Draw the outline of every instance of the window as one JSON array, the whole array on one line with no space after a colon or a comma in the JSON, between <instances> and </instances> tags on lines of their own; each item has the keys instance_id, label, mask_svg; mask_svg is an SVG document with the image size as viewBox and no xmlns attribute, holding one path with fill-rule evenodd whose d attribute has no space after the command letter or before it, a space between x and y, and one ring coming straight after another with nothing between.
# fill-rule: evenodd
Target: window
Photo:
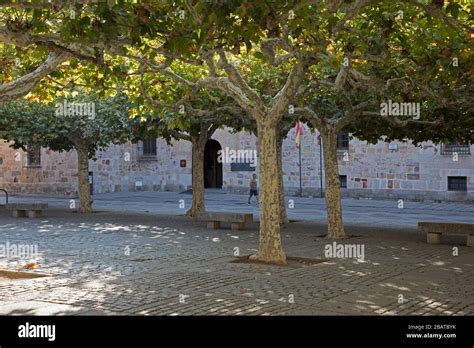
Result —
<instances>
[{"instance_id":1,"label":"window","mask_svg":"<svg viewBox=\"0 0 474 348\"><path fill-rule=\"evenodd\" d=\"M467 191L467 177L463 176L449 176L448 179L448 191Z\"/></svg>"},{"instance_id":2,"label":"window","mask_svg":"<svg viewBox=\"0 0 474 348\"><path fill-rule=\"evenodd\" d=\"M347 188L347 176L345 175L339 175L340 181L340 188Z\"/></svg>"},{"instance_id":3,"label":"window","mask_svg":"<svg viewBox=\"0 0 474 348\"><path fill-rule=\"evenodd\" d=\"M145 159L156 159L157 154L157 150L156 139L152 138L154 139L145 139L139 143L139 150L140 158Z\"/></svg>"},{"instance_id":4,"label":"window","mask_svg":"<svg viewBox=\"0 0 474 348\"><path fill-rule=\"evenodd\" d=\"M470 155L470 145L468 144L450 143L452 144L441 144L441 155L452 155L456 153L459 155Z\"/></svg>"},{"instance_id":5,"label":"window","mask_svg":"<svg viewBox=\"0 0 474 348\"><path fill-rule=\"evenodd\" d=\"M349 137L348 133L342 132L340 132L337 137L337 150L340 151L347 151L349 148Z\"/></svg>"},{"instance_id":6,"label":"window","mask_svg":"<svg viewBox=\"0 0 474 348\"><path fill-rule=\"evenodd\" d=\"M26 166L29 167L40 167L41 165L41 147L37 145L31 145L27 147L26 159L27 161Z\"/></svg>"},{"instance_id":7,"label":"window","mask_svg":"<svg viewBox=\"0 0 474 348\"><path fill-rule=\"evenodd\" d=\"M143 141L143 155L146 156L156 156L157 154L156 139L147 139Z\"/></svg>"}]
</instances>

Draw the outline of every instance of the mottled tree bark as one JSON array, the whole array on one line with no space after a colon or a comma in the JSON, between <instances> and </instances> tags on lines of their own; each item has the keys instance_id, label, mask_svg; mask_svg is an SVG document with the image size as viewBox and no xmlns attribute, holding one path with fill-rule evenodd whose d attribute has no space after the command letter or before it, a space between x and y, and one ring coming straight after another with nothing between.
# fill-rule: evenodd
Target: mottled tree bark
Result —
<instances>
[{"instance_id":1,"label":"mottled tree bark","mask_svg":"<svg viewBox=\"0 0 474 348\"><path fill-rule=\"evenodd\" d=\"M286 207L284 187L283 178L282 154L283 137L279 133L277 141L277 157L279 184L279 193L280 201L279 199L280 211L280 221L283 225L289 223L289 220L287 216Z\"/></svg>"},{"instance_id":2,"label":"mottled tree bark","mask_svg":"<svg viewBox=\"0 0 474 348\"><path fill-rule=\"evenodd\" d=\"M89 162L88 149L86 145L76 147L77 154L78 158L78 173L79 193L80 207L79 211L82 213L92 213L92 206L90 190L89 183Z\"/></svg>"},{"instance_id":3,"label":"mottled tree bark","mask_svg":"<svg viewBox=\"0 0 474 348\"><path fill-rule=\"evenodd\" d=\"M192 192L193 190L192 199L192 205L190 209L186 212L186 216L195 217L199 216L203 212L205 211L204 192L204 157L205 145L207 138L202 139L203 135L200 136L192 137L191 144L192 142Z\"/></svg>"},{"instance_id":4,"label":"mottled tree bark","mask_svg":"<svg viewBox=\"0 0 474 348\"><path fill-rule=\"evenodd\" d=\"M325 180L326 184L325 197L327 207L328 227L328 231L327 238L336 239L343 239L347 238L343 227L340 184L337 154L337 131L334 129L326 128L321 130L321 134L323 141L323 150L325 165Z\"/></svg>"},{"instance_id":5,"label":"mottled tree bark","mask_svg":"<svg viewBox=\"0 0 474 348\"><path fill-rule=\"evenodd\" d=\"M286 256L282 247L280 235L280 218L281 212L280 181L278 165L277 142L280 123L284 115L289 111L289 107L304 80L305 72L309 66L311 59L304 54L299 56L300 60L293 65L284 85L278 92L273 99L270 107L266 106L267 102L259 95L257 91L248 85L236 66L229 62L223 49L220 49L216 52L219 56L218 66L224 69L227 75L226 77L219 77L213 76L199 81L199 87L208 87L221 90L235 100L241 108L250 114L257 124L257 132L259 140L259 147L260 159L259 163L260 181L260 235L259 248L256 254L251 256L251 260L262 262L278 264L286 264ZM212 59L207 61L210 69L215 71L215 65Z\"/></svg>"},{"instance_id":6,"label":"mottled tree bark","mask_svg":"<svg viewBox=\"0 0 474 348\"><path fill-rule=\"evenodd\" d=\"M286 264L286 256L283 250L281 242L280 233L280 182L278 165L277 136L277 125L264 119L257 121L258 134L259 138L259 147L260 159L259 163L260 175L260 239L258 252L250 257L252 260L277 264Z\"/></svg>"}]
</instances>

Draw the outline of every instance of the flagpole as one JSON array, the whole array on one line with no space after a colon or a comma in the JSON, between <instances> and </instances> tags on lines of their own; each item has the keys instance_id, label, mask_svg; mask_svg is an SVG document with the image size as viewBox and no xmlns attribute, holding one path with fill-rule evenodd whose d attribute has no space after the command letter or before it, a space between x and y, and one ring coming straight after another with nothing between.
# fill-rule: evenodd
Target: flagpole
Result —
<instances>
[{"instance_id":1,"label":"flagpole","mask_svg":"<svg viewBox=\"0 0 474 348\"><path fill-rule=\"evenodd\" d=\"M319 138L320 156L320 197L323 198L323 185L322 168L322 138L320 133Z\"/></svg>"},{"instance_id":2,"label":"flagpole","mask_svg":"<svg viewBox=\"0 0 474 348\"><path fill-rule=\"evenodd\" d=\"M296 123L295 128L296 139L295 139L299 154L299 179L300 189L299 196L302 197L302 167L301 152L301 148L302 136L301 138L302 132L302 125L299 119Z\"/></svg>"},{"instance_id":3,"label":"flagpole","mask_svg":"<svg viewBox=\"0 0 474 348\"><path fill-rule=\"evenodd\" d=\"M302 138L300 135L300 142L298 147L299 149L299 170L300 188L300 197L302 197L302 172L301 149Z\"/></svg>"}]
</instances>

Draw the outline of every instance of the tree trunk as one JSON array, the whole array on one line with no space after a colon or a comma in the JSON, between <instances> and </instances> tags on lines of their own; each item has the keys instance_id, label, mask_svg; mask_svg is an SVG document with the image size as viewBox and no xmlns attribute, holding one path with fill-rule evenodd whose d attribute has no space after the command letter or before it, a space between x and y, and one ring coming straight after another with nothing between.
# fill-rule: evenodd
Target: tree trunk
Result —
<instances>
[{"instance_id":1,"label":"tree trunk","mask_svg":"<svg viewBox=\"0 0 474 348\"><path fill-rule=\"evenodd\" d=\"M278 166L279 188L279 195L280 199L279 203L280 207L280 222L283 224L288 224L289 220L287 216L286 206L283 177L282 154L283 136L279 135L277 143L277 152L278 160L277 162Z\"/></svg>"},{"instance_id":2,"label":"tree trunk","mask_svg":"<svg viewBox=\"0 0 474 348\"><path fill-rule=\"evenodd\" d=\"M79 193L80 207L79 211L82 213L92 213L92 206L90 190L89 181L89 159L87 146L76 147L78 158L78 170Z\"/></svg>"},{"instance_id":3,"label":"tree trunk","mask_svg":"<svg viewBox=\"0 0 474 348\"><path fill-rule=\"evenodd\" d=\"M321 129L321 135L323 142L323 150L325 165L325 177L326 185L325 196L327 208L328 226L328 231L327 238L336 239L343 239L347 238L344 229L342 217L341 195L340 188L340 183L337 154L337 131L333 129Z\"/></svg>"},{"instance_id":4,"label":"tree trunk","mask_svg":"<svg viewBox=\"0 0 474 348\"><path fill-rule=\"evenodd\" d=\"M250 257L253 260L270 263L279 264L286 264L286 256L282 247L280 233L280 182L278 164L277 137L277 126L269 122L257 121L260 159L259 163L260 181L260 239L258 252Z\"/></svg>"},{"instance_id":5,"label":"tree trunk","mask_svg":"<svg viewBox=\"0 0 474 348\"><path fill-rule=\"evenodd\" d=\"M205 141L202 140L201 137L193 137L192 142L192 205L190 209L186 212L186 216L195 217L199 216L203 212L205 211L204 192L204 161Z\"/></svg>"}]
</instances>

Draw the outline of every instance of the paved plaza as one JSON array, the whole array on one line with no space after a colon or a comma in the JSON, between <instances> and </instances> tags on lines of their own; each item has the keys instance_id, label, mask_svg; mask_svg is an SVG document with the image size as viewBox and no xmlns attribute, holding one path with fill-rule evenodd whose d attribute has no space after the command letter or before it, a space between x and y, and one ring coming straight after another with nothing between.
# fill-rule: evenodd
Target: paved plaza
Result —
<instances>
[{"instance_id":1,"label":"paved plaza","mask_svg":"<svg viewBox=\"0 0 474 348\"><path fill-rule=\"evenodd\" d=\"M423 202L403 201L401 206L399 200L378 200L345 198L342 202L345 223L350 224L391 227L405 227L416 228L418 221L448 221L466 223L474 223L474 203L445 202L439 203L431 201ZM190 207L192 198L191 193L164 192L123 192L93 195L95 211L135 212L174 215L182 215ZM247 202L247 196L239 194L224 193L222 190L206 189L206 206L209 211L252 212L257 220L259 211L254 197L250 206ZM286 196L287 213L290 219L326 223L326 206L323 198L317 198ZM79 204L78 199L53 196L30 196L16 196L10 197L10 203L25 202L46 202L51 207L64 210L70 210L72 200L77 208ZM5 201L0 192L0 205Z\"/></svg>"},{"instance_id":2,"label":"paved plaza","mask_svg":"<svg viewBox=\"0 0 474 348\"><path fill-rule=\"evenodd\" d=\"M352 237L339 243L364 245L364 259L346 258L325 258L325 247L332 242L324 238L326 230L324 201L319 198L286 197L293 208L287 210L292 223L281 230L286 255L319 259L323 262L310 265L293 261L284 267L236 262L234 254L249 255L258 248L258 222L245 231L232 231L226 226L219 230L208 230L204 222L181 216L190 204L191 195L165 192L139 192L94 195L95 214L82 215L70 210L70 198L19 196L10 197L10 202L49 202L50 208L42 219L14 219L0 205L0 244L28 245L37 244L39 269L29 271L49 276L35 279L14 279L0 278L0 314L121 315L327 315L357 314L370 315L422 314L459 315L474 314L474 249L465 246L465 236L448 236L441 245L428 245L423 234L416 230L416 221L439 221L474 222L474 205L455 203L406 202L401 210L397 201L384 201L344 199L346 231ZM258 217L257 204L248 205L246 196L207 191L207 210L234 211L251 211ZM18 270L27 262L11 258L0 258L0 269Z\"/></svg>"}]
</instances>

